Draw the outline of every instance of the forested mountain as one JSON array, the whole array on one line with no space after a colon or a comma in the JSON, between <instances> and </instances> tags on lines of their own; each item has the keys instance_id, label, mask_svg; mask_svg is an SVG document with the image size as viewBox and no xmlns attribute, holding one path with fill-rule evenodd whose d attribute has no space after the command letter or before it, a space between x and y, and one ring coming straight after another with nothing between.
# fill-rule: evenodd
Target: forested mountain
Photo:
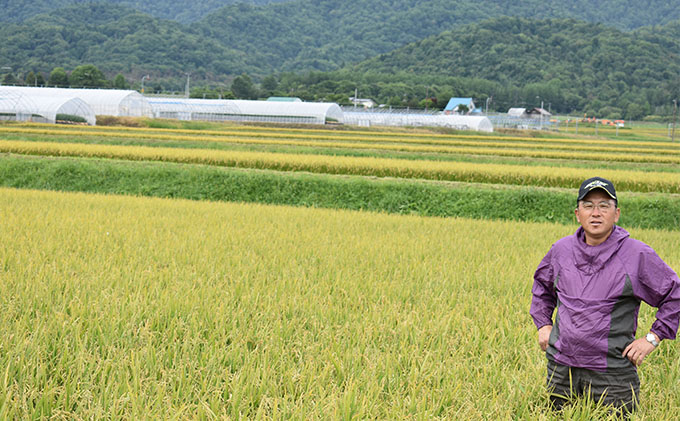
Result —
<instances>
[{"instance_id":1,"label":"forested mountain","mask_svg":"<svg viewBox=\"0 0 680 421\"><path fill-rule=\"evenodd\" d=\"M56 66L72 69L80 64L94 63L109 75L120 72L134 79L148 73L157 78L176 76L191 72L196 79L211 80L233 74L256 71L258 62L246 53L224 45L216 40L207 38L176 22L160 20L125 7L91 3L83 6L72 6L48 15L42 15L29 19L25 24L4 24L0 30L0 38L4 40L0 45L0 65L10 64L35 71L48 72Z\"/></svg>"},{"instance_id":2,"label":"forested mountain","mask_svg":"<svg viewBox=\"0 0 680 421\"><path fill-rule=\"evenodd\" d=\"M461 0L454 3L446 0L293 0L261 6L243 3L224 7L191 26L156 18L129 7L100 2L88 2L30 18L24 22L0 24L0 67L9 68L20 77L31 71L47 74L57 66L72 70L80 64L94 63L110 78L118 72L133 82L148 74L159 89L182 89L188 72L194 84L218 84L222 91L237 74L248 73L257 81L269 75L268 90L310 99L342 99L359 87L364 94L395 105L417 104L427 96L465 95L480 98L493 95L492 107L533 102L539 97L553 104L558 111L591 110L632 115L654 112L679 94L677 84L680 24L672 21L680 18L680 10L672 1L578 0L567 2L552 0ZM146 5L149 10L160 4L150 0ZM530 18L502 17L506 15L526 16ZM183 6L187 11L194 3Z\"/></svg>"},{"instance_id":3,"label":"forested mountain","mask_svg":"<svg viewBox=\"0 0 680 421\"><path fill-rule=\"evenodd\" d=\"M180 2L173 0L106 0L111 4L126 6L159 18L173 20L184 23L194 22L224 6L235 3L248 3L260 5L291 0L194 0L190 2ZM93 0L0 0L0 22L20 22L39 14L47 13L76 4L91 4Z\"/></svg>"},{"instance_id":4,"label":"forested mountain","mask_svg":"<svg viewBox=\"0 0 680 421\"><path fill-rule=\"evenodd\" d=\"M340 68L463 25L506 14L536 18L566 16L626 29L652 24L661 24L680 17L680 8L675 7L674 1L616 0L462 0L452 2L448 0L291 0L264 6L242 3L225 7L190 26L153 18L130 8L103 2L87 2L35 17L21 23L0 25L0 66L9 65L15 69L47 72L55 66L70 67L77 63L92 62L108 74L121 71L135 78L139 73L155 73L158 77L174 70L177 75L189 72L205 73L207 80L212 75L232 76L244 72L260 77L275 72L288 71L331 70ZM175 13L209 7L214 2L233 0L205 0L191 3L173 3ZM124 0L147 12L152 12L169 0ZM36 0L36 7L47 3Z\"/></svg>"},{"instance_id":5,"label":"forested mountain","mask_svg":"<svg viewBox=\"0 0 680 421\"><path fill-rule=\"evenodd\" d=\"M596 23L601 22L610 26L628 30L642 26L664 24L680 18L680 11L675 0L569 0L460 0L453 2L449 0L360 0L348 1L326 0L298 0L264 7L242 4L228 6L210 15L200 23L200 29L205 35L259 56L262 68L281 71L320 70L332 70L379 54L465 24L477 22L493 17L512 16L541 19L548 18L571 18Z\"/></svg>"},{"instance_id":6,"label":"forested mountain","mask_svg":"<svg viewBox=\"0 0 680 421\"><path fill-rule=\"evenodd\" d=\"M623 110L644 107L646 112L651 112L653 106L671 103L671 99L680 96L680 40L680 20L662 27L640 29L629 33L597 24L591 24L570 20L532 20L505 17L458 28L373 58L351 68L351 73L359 74L368 73L388 75L398 73L436 77L442 75L481 79L497 83L494 89L498 101L512 102L512 96L522 95L524 102L538 96L547 103L552 102L558 111L571 111L591 106L598 109L605 105ZM512 88L522 88L514 93Z\"/></svg>"},{"instance_id":7,"label":"forested mountain","mask_svg":"<svg viewBox=\"0 0 680 421\"><path fill-rule=\"evenodd\" d=\"M591 22L600 22L625 30L647 25L664 24L680 17L676 0L573 0L566 2L559 0L403 0L283 0L262 6L242 2L224 7L200 21L187 26L150 18L142 20L141 13L175 17L200 12L234 0L202 0L194 2L174 2L170 0L110 0L140 10L132 26L129 13L120 11L133 9L105 2L85 2L13 25L0 25L3 42L0 60L8 62L15 68L22 69L30 64L34 70L49 71L45 67L34 68L39 63L49 63L48 67L68 66L70 62L89 60L107 72L115 72L127 49L139 46L132 54L152 47L156 50L174 49L174 39L185 33L190 43L195 42L193 53L204 57L200 62L184 61L182 72L214 67L214 72L248 71L260 76L279 71L332 70L393 50L402 46L462 25L505 15L535 18L568 17ZM13 10L26 14L75 0L36 0L32 2L21 0L1 0L4 17L18 16ZM176 62L163 61L161 56L184 54L169 52L153 54L153 60L145 58L146 71L152 72L157 68L176 67ZM125 45L118 46L113 63L106 53L122 39ZM172 32L175 37L170 44L158 32ZM56 57L49 52L55 49L54 40L64 49ZM224 55L214 58L225 49L242 53ZM246 59L255 64L254 69L246 66ZM220 66L211 66L212 61L220 62ZM254 2L265 2L277 0L250 0ZM73 42L78 44L77 48L70 49ZM57 31L56 40L49 37ZM103 14L108 20L103 21L99 14ZM132 64L140 62L133 58Z\"/></svg>"}]
</instances>

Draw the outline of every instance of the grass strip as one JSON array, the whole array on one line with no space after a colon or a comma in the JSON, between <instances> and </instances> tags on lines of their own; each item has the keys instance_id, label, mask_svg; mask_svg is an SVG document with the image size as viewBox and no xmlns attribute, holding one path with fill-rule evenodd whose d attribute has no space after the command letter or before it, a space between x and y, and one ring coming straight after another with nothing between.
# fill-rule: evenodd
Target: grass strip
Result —
<instances>
[{"instance_id":1,"label":"grass strip","mask_svg":"<svg viewBox=\"0 0 680 421\"><path fill-rule=\"evenodd\" d=\"M18 156L5 156L0 159L0 185L5 187L112 194L122 194L198 200L228 201L357 210L426 216L455 217L574 224L573 212L575 191L529 187L505 188L453 183L436 183L306 174L294 174L269 171L235 170L196 165L183 165L163 163L130 163L95 159L41 158ZM672 195L623 193L620 198L623 209L620 225L631 227L680 230L680 197Z\"/></svg>"},{"instance_id":2,"label":"grass strip","mask_svg":"<svg viewBox=\"0 0 680 421\"><path fill-rule=\"evenodd\" d=\"M111 158L137 161L157 161L214 165L218 166L289 171L303 171L327 174L359 175L496 184L526 185L569 188L581 182L589 172L571 168L527 167L493 164L475 164L434 161L430 162L358 157L342 157L315 155L298 155L271 153L215 151L102 145L91 145L64 143L58 144L43 142L0 141L0 152L14 153L26 155ZM614 180L621 191L680 193L680 173L653 173L618 170L597 170L600 176Z\"/></svg>"}]
</instances>

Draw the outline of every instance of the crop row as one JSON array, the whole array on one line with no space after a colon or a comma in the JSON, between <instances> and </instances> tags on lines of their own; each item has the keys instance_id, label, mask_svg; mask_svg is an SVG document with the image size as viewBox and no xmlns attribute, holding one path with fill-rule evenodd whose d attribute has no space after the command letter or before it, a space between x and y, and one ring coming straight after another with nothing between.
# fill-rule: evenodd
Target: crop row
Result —
<instances>
[{"instance_id":1,"label":"crop row","mask_svg":"<svg viewBox=\"0 0 680 421\"><path fill-rule=\"evenodd\" d=\"M366 177L240 169L228 169L203 165L76 158L33 157L14 155L0 155L0 186L26 189L88 192L92 193L181 198L214 201L249 202L322 208L344 209L429 216L548 222L571 225L575 222L573 213L575 189L549 189L519 186L490 186L462 183L435 183L422 180L402 180ZM680 195L620 192L619 197L623 212L618 224L626 228L635 227L674 230L680 230Z\"/></svg>"},{"instance_id":2,"label":"crop row","mask_svg":"<svg viewBox=\"0 0 680 421\"><path fill-rule=\"evenodd\" d=\"M311 130L307 132L288 132L283 129L276 131L243 130L207 131L167 129L154 129L103 127L62 128L48 127L0 126L0 133L14 133L51 135L58 134L73 136L95 135L128 138L169 139L167 138L194 140L198 138L206 140L217 140L226 138L255 139L269 139L358 142L367 143L384 142L403 144L469 146L518 147L536 148L598 150L606 152L650 152L676 154L680 153L680 144L670 142L603 140L595 141L587 139L559 138L533 138L465 135L433 135L384 133L367 135L362 132L331 132L327 130Z\"/></svg>"},{"instance_id":3,"label":"crop row","mask_svg":"<svg viewBox=\"0 0 680 421\"><path fill-rule=\"evenodd\" d=\"M0 152L31 155L96 157L132 160L144 160L202 164L232 167L271 169L285 171L304 171L317 173L362 175L384 177L414 178L485 183L547 186L560 187L573 187L582 181L586 172L582 169L570 168L530 167L507 165L433 161L419 161L364 157L340 157L317 155L297 155L293 154L163 148L40 142L0 141ZM616 179L618 188L629 191L680 193L680 174L613 170L597 170L600 176Z\"/></svg>"},{"instance_id":4,"label":"crop row","mask_svg":"<svg viewBox=\"0 0 680 421\"><path fill-rule=\"evenodd\" d=\"M498 143L465 141L457 141L458 146L446 145L418 145L398 143L374 143L330 142L310 140L303 141L287 139L247 138L206 136L182 136L162 134L148 134L118 133L102 138L119 138L157 140L205 142L215 142L250 145L277 145L331 148L375 150L422 153L464 154L518 157L588 160L602 161L601 160L624 162L674 163L680 163L680 150L663 149L621 148L603 146L569 146L545 144L541 145L515 142ZM82 137L90 133L74 130L67 132L59 133L63 135ZM40 130L25 133L47 135L50 131Z\"/></svg>"}]
</instances>

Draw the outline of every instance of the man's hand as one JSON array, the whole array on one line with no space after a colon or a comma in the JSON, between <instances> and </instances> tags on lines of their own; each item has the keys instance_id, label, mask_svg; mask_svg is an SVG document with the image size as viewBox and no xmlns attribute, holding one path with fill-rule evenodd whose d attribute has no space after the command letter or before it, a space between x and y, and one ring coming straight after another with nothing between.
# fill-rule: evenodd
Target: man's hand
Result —
<instances>
[{"instance_id":1,"label":"man's hand","mask_svg":"<svg viewBox=\"0 0 680 421\"><path fill-rule=\"evenodd\" d=\"M634 341L625 348L622 355L627 358L636 366L641 365L645 357L649 354L655 349L654 345L649 342L644 338L639 338ZM658 336L657 337L657 341L659 341Z\"/></svg>"},{"instance_id":2,"label":"man's hand","mask_svg":"<svg viewBox=\"0 0 680 421\"><path fill-rule=\"evenodd\" d=\"M548 345L550 334L552 330L553 326L551 325L546 325L538 329L538 341L542 351L546 351Z\"/></svg>"}]
</instances>

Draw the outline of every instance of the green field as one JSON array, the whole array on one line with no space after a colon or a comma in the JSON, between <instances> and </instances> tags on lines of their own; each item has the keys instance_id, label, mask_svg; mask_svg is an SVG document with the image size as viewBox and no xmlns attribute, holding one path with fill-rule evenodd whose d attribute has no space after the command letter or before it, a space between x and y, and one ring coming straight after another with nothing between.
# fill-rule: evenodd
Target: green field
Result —
<instances>
[{"instance_id":1,"label":"green field","mask_svg":"<svg viewBox=\"0 0 680 421\"><path fill-rule=\"evenodd\" d=\"M189 130L167 122L173 128L82 128L0 124L0 350L0 419L554 419L544 389L545 363L529 313L533 270L554 241L576 230L573 214L576 178L603 173L619 176L623 227L653 247L674 270L680 268L680 198L676 192L677 166L638 158L661 148L669 158L680 156L660 133L632 130L630 145L612 138L558 134L537 138L514 135L472 136L468 133L436 133L423 130L365 131L206 125ZM641 409L632 419L673 419L680 408L680 356L675 342L666 340L641 366ZM547 146L610 142L609 148L640 148L635 162L472 154L461 143L470 141L537 151ZM445 181L421 177L437 165L459 166L475 164L466 181ZM445 145L451 151L431 154L402 151L401 157L363 146L376 143L393 145ZM565 419L607 419L607 409L581 400L561 414ZM248 138L287 143L286 149L249 149ZM639 334L654 321L654 310L642 304ZM260 159L227 166L220 156L241 157L256 154ZM297 167L262 168L281 154ZM359 143L363 148L313 146L323 143ZM479 168L494 169L498 176L490 181ZM357 159L374 160L357 174ZM546 185L521 174L539 174ZM202 157L202 162L182 160L187 156ZM227 140L237 131L238 145Z\"/></svg>"}]
</instances>

